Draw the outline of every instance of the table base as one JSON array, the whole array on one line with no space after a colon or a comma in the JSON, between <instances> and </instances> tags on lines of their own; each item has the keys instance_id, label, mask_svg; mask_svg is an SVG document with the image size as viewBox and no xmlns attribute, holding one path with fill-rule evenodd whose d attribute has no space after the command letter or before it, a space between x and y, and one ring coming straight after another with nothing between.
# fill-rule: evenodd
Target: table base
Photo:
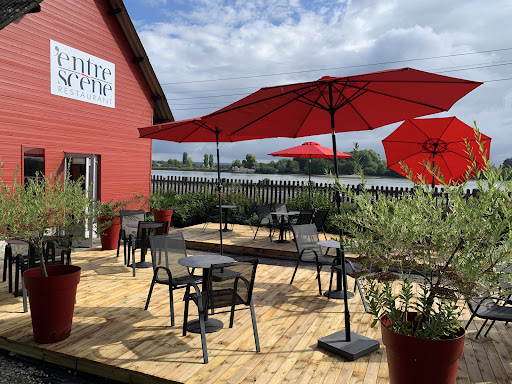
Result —
<instances>
[{"instance_id":1,"label":"table base","mask_svg":"<svg viewBox=\"0 0 512 384\"><path fill-rule=\"evenodd\" d=\"M344 291L342 290L331 290L330 292L330 298L333 299L344 299ZM350 292L347 292L347 299L350 299L354 297L354 293ZM326 297L328 297L329 295L329 291L325 291L323 295Z\"/></svg>"},{"instance_id":2,"label":"table base","mask_svg":"<svg viewBox=\"0 0 512 384\"><path fill-rule=\"evenodd\" d=\"M152 262L136 262L135 264L135 268L151 268L153 267ZM130 264L129 267L132 267L132 264Z\"/></svg>"},{"instance_id":3,"label":"table base","mask_svg":"<svg viewBox=\"0 0 512 384\"><path fill-rule=\"evenodd\" d=\"M230 229L224 228L223 227L222 232L232 232L232 230Z\"/></svg>"},{"instance_id":4,"label":"table base","mask_svg":"<svg viewBox=\"0 0 512 384\"><path fill-rule=\"evenodd\" d=\"M290 243L290 242L289 240L279 239L278 240L274 240L275 243Z\"/></svg>"},{"instance_id":5,"label":"table base","mask_svg":"<svg viewBox=\"0 0 512 384\"><path fill-rule=\"evenodd\" d=\"M211 333L216 332L223 328L223 322L219 320L210 318L209 319L204 321L205 327L205 333ZM187 331L191 332L192 333L200 333L200 329L199 320L192 320L187 323Z\"/></svg>"}]
</instances>

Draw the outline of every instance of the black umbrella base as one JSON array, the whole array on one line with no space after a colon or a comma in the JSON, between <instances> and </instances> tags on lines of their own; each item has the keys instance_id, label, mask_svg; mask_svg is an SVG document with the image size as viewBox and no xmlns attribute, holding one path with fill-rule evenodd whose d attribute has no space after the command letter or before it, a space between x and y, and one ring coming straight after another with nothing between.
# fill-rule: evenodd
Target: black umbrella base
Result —
<instances>
[{"instance_id":1,"label":"black umbrella base","mask_svg":"<svg viewBox=\"0 0 512 384\"><path fill-rule=\"evenodd\" d=\"M366 355L379 349L380 345L379 341L371 339L361 335L351 332L351 342L346 341L346 330L342 330L328 336L318 339L318 347L325 349L333 353L341 356L350 361L354 361Z\"/></svg>"},{"instance_id":2,"label":"black umbrella base","mask_svg":"<svg viewBox=\"0 0 512 384\"><path fill-rule=\"evenodd\" d=\"M219 320L210 318L209 319L204 321L205 327L205 333L212 333L218 331L223 328L223 322ZM199 320L193 320L187 323L187 330L192 333L200 333L200 327Z\"/></svg>"},{"instance_id":3,"label":"black umbrella base","mask_svg":"<svg viewBox=\"0 0 512 384\"><path fill-rule=\"evenodd\" d=\"M330 291L327 291L322 294L326 297L330 297L332 299L344 299L344 291L340 290L332 290ZM350 299L354 297L354 293L350 292L347 292L347 299ZM329 294L329 293L330 292L330 296Z\"/></svg>"}]
</instances>

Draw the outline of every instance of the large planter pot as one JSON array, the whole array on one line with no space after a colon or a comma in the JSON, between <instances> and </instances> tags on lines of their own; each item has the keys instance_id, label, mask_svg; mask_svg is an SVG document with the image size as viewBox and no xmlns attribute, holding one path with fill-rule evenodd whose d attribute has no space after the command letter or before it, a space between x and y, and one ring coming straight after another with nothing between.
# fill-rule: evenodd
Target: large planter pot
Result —
<instances>
[{"instance_id":1,"label":"large planter pot","mask_svg":"<svg viewBox=\"0 0 512 384\"><path fill-rule=\"evenodd\" d=\"M171 219L173 214L173 210L163 210L153 209L152 212L154 221L157 222L167 221L168 223L168 227L170 227Z\"/></svg>"},{"instance_id":2,"label":"large planter pot","mask_svg":"<svg viewBox=\"0 0 512 384\"><path fill-rule=\"evenodd\" d=\"M76 289L80 279L80 267L71 265L51 265L47 267L48 277L44 277L41 267L29 269L23 274L29 300L34 338L37 343L54 343L65 339L70 336L76 295Z\"/></svg>"},{"instance_id":3,"label":"large planter pot","mask_svg":"<svg viewBox=\"0 0 512 384\"><path fill-rule=\"evenodd\" d=\"M104 229L100 234L102 249L105 250L110 250L117 249L119 241L120 223L120 217L111 218L99 217L98 220L98 226L101 226L108 222L111 222L111 225Z\"/></svg>"},{"instance_id":4,"label":"large planter pot","mask_svg":"<svg viewBox=\"0 0 512 384\"><path fill-rule=\"evenodd\" d=\"M396 333L385 326L390 324L390 320L385 315L381 319L381 326L382 340L386 348L390 382L392 384L428 384L455 384L456 380L458 363L459 359L462 355L464 347L465 330L460 328L455 338L443 340L434 340L422 339Z\"/></svg>"}]
</instances>

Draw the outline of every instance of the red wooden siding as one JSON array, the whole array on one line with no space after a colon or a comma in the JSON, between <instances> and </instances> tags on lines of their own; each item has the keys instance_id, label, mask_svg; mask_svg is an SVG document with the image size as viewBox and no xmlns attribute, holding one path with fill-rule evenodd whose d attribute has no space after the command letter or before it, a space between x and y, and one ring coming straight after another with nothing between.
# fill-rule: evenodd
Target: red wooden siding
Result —
<instances>
[{"instance_id":1,"label":"red wooden siding","mask_svg":"<svg viewBox=\"0 0 512 384\"><path fill-rule=\"evenodd\" d=\"M0 157L4 163L4 177L12 174L17 164L21 169L22 156L21 146L46 148L46 172L50 173L63 159L65 153L93 153L101 156L101 199L105 201L127 198L136 193L150 194L151 141L139 139L137 127L152 125L152 104L151 93L138 64L132 62L133 53L114 15L108 15L108 5L106 0L45 0L41 5L41 12L26 15L0 30L0 150ZM50 39L115 64L116 101L115 109L53 95L50 91Z\"/></svg>"}]
</instances>

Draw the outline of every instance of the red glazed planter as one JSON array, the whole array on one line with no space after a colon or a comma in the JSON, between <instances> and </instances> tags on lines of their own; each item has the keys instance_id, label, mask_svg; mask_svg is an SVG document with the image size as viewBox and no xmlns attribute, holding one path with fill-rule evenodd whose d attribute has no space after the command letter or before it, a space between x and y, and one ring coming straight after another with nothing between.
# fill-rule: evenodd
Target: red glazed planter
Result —
<instances>
[{"instance_id":1,"label":"red glazed planter","mask_svg":"<svg viewBox=\"0 0 512 384\"><path fill-rule=\"evenodd\" d=\"M81 268L77 266L67 265L51 265L47 267L48 277L44 277L41 267L33 268L26 271L23 274L29 300L34 338L37 343L54 343L65 339L70 336L75 302L77 285L80 280L80 274Z\"/></svg>"},{"instance_id":2,"label":"red glazed planter","mask_svg":"<svg viewBox=\"0 0 512 384\"><path fill-rule=\"evenodd\" d=\"M120 217L110 218L98 217L98 226L99 226L106 222L110 221L113 223L109 227L102 231L100 235L102 248L104 250L110 250L117 249L119 240L120 222Z\"/></svg>"},{"instance_id":3,"label":"red glazed planter","mask_svg":"<svg viewBox=\"0 0 512 384\"><path fill-rule=\"evenodd\" d=\"M455 384L456 382L458 363L459 359L462 355L464 347L465 330L461 327L454 339L438 340L421 339L396 333L386 327L390 322L386 316L381 317L381 328L382 340L386 348L390 382L392 384Z\"/></svg>"},{"instance_id":4,"label":"red glazed planter","mask_svg":"<svg viewBox=\"0 0 512 384\"><path fill-rule=\"evenodd\" d=\"M170 227L171 219L173 214L173 210L161 210L153 209L152 212L153 216L153 220L156 222L160 222L167 221L168 223L168 228Z\"/></svg>"}]
</instances>

